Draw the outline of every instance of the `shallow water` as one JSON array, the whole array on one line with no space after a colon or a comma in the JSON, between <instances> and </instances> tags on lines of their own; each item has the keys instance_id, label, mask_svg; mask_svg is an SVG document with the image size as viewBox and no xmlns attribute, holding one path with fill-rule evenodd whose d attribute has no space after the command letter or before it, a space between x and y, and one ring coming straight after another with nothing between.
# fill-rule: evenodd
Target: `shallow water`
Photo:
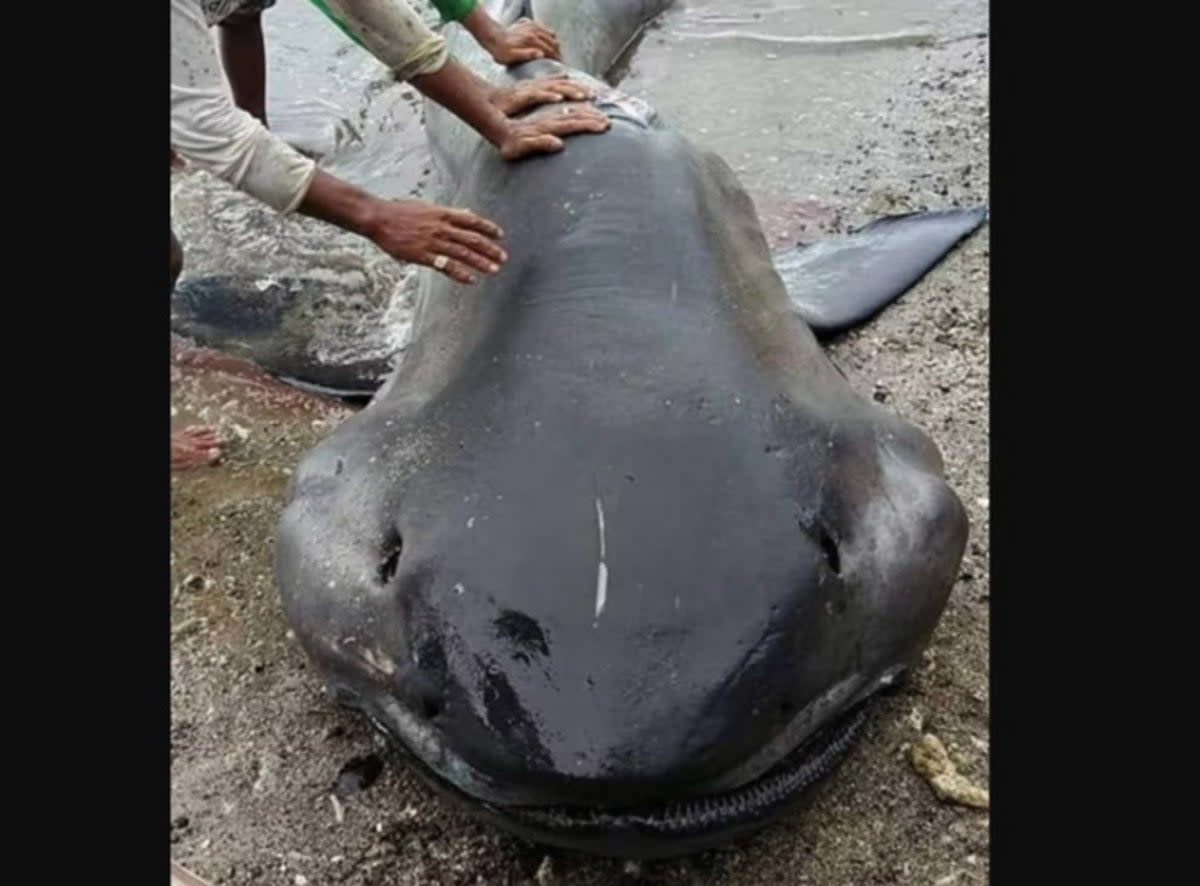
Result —
<instances>
[{"instance_id":1,"label":"shallow water","mask_svg":"<svg viewBox=\"0 0 1200 886\"><path fill-rule=\"evenodd\" d=\"M621 89L650 102L696 141L717 152L734 168L754 200L770 239L777 245L808 240L895 208L890 193L910 191L913 181L928 180L931 204L958 203L960 153L928 151L931 100L912 79L931 54L973 56L978 77L978 54L986 53L987 7L985 0L892 0L888 2L796 3L785 0L682 0L653 25L634 55ZM299 148L319 156L326 169L385 198L421 194L430 168L417 96L303 0L282 0L264 16L268 57L268 116L274 129ZM390 305L386 324L359 328L343 317L333 317L316 348L328 352L349 348L390 353L401 349L411 321L413 273L361 239L306 218L284 219L204 174L173 175L174 224L186 251L185 275L217 273L318 278L329 282L331 314L338 314L337 294L351 291L373 303ZM964 118L988 113L983 101L958 107L943 98L937 108L937 126L952 135L956 127L979 134L980 127L962 125ZM986 145L972 152L981 156L986 164Z\"/></svg>"}]
</instances>

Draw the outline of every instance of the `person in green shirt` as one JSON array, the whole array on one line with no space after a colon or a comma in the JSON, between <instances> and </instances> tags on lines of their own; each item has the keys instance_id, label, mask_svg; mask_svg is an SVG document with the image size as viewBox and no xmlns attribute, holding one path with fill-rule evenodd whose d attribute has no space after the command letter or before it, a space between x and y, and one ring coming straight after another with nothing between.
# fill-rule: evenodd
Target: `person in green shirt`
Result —
<instances>
[{"instance_id":1,"label":"person in green shirt","mask_svg":"<svg viewBox=\"0 0 1200 886\"><path fill-rule=\"evenodd\" d=\"M507 65L543 58L560 60L560 51L556 35L542 24L528 19L522 19L508 28L497 23L477 0L430 0L444 22L459 22L493 58L498 64ZM324 0L310 0L355 42L360 42L355 34L345 25Z\"/></svg>"},{"instance_id":2,"label":"person in green shirt","mask_svg":"<svg viewBox=\"0 0 1200 886\"><path fill-rule=\"evenodd\" d=\"M266 76L265 47L261 18L263 11L275 5L275 0L206 0L203 4L208 24L217 28L222 65L228 78L235 104L266 124L265 97ZM509 65L542 58L560 60L560 49L555 33L540 23L525 18L508 27L501 25L490 16L479 0L430 0L444 22L459 22L498 64ZM367 48L334 8L338 4L319 0L309 0L354 42Z\"/></svg>"}]
</instances>

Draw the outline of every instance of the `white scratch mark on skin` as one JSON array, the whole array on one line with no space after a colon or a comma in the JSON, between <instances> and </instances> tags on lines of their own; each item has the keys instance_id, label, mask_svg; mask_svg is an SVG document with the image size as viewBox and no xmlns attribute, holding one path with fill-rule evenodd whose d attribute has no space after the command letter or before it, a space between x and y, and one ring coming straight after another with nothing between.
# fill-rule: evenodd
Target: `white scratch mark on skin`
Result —
<instances>
[{"instance_id":1,"label":"white scratch mark on skin","mask_svg":"<svg viewBox=\"0 0 1200 886\"><path fill-rule=\"evenodd\" d=\"M604 511L601 501L598 497L595 501L597 514L600 545L600 555L598 564L596 593L595 616L597 620L602 613L606 602L608 573L606 563L606 535Z\"/></svg>"},{"instance_id":2,"label":"white scratch mark on skin","mask_svg":"<svg viewBox=\"0 0 1200 886\"><path fill-rule=\"evenodd\" d=\"M678 291L677 281L673 281L671 291L671 299L672 303L677 303Z\"/></svg>"},{"instance_id":3,"label":"white scratch mark on skin","mask_svg":"<svg viewBox=\"0 0 1200 886\"><path fill-rule=\"evenodd\" d=\"M606 539L605 520L602 502L598 497L595 501L598 521L598 527L600 542L600 560L606 560Z\"/></svg>"},{"instance_id":4,"label":"white scratch mark on skin","mask_svg":"<svg viewBox=\"0 0 1200 886\"><path fill-rule=\"evenodd\" d=\"M467 529L473 528L475 517L473 514L467 521Z\"/></svg>"},{"instance_id":5,"label":"white scratch mark on skin","mask_svg":"<svg viewBox=\"0 0 1200 886\"><path fill-rule=\"evenodd\" d=\"M459 595L463 594L465 590L463 584L457 583L454 587L455 592Z\"/></svg>"},{"instance_id":6,"label":"white scratch mark on skin","mask_svg":"<svg viewBox=\"0 0 1200 886\"><path fill-rule=\"evenodd\" d=\"M597 620L602 613L606 602L607 580L607 566L602 560L598 565L596 605L595 615Z\"/></svg>"}]
</instances>

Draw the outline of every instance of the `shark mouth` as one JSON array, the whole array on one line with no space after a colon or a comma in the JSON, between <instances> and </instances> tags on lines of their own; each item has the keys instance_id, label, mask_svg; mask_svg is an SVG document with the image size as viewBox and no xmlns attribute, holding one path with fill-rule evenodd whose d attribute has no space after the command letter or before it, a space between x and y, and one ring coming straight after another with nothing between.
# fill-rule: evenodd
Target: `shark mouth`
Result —
<instances>
[{"instance_id":1,"label":"shark mouth","mask_svg":"<svg viewBox=\"0 0 1200 886\"><path fill-rule=\"evenodd\" d=\"M624 831L665 840L715 834L737 827L763 821L786 808L833 772L846 757L859 738L868 718L870 705L862 703L820 731L762 776L746 785L729 791L672 803L622 810L603 810L566 807L491 807L496 811L529 826L565 836Z\"/></svg>"},{"instance_id":2,"label":"shark mouth","mask_svg":"<svg viewBox=\"0 0 1200 886\"><path fill-rule=\"evenodd\" d=\"M450 783L408 752L392 735L389 742L415 764L419 773L433 788L504 829L535 842L616 857L651 858L696 851L759 829L774 817L795 807L842 764L861 736L875 701L870 696L808 739L775 766L754 781L734 789L683 800L623 809L579 806L522 806L493 804L474 798Z\"/></svg>"}]
</instances>

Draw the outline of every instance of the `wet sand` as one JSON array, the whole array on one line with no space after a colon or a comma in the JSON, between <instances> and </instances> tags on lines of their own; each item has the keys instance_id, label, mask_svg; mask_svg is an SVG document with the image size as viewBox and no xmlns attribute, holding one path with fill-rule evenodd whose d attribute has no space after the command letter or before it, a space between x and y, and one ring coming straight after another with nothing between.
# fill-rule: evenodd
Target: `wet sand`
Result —
<instances>
[{"instance_id":1,"label":"wet sand","mask_svg":"<svg viewBox=\"0 0 1200 886\"><path fill-rule=\"evenodd\" d=\"M941 801L910 761L907 748L925 732L939 736L965 777L986 788L988 776L988 233L985 227L894 306L829 350L861 394L874 397L932 434L944 456L950 481L968 508L972 525L966 560L930 649L911 686L883 703L857 750L807 807L743 843L685 860L650 864L633 873L618 862L540 850L473 822L439 800L354 717L331 706L282 620L271 575L272 535L290 471L302 453L349 413L343 406L300 395L228 359L203 359L181 348L172 364L174 422L214 421L233 442L224 463L172 478L172 856L215 883L314 884L606 884L639 878L648 883L779 884L980 884L988 881L988 812ZM892 212L986 202L988 186L987 41L967 38L937 46L880 49L868 64L897 73L886 88L825 90L835 100L821 103L800 83L813 57L755 46L738 52L774 53L775 77L795 76L797 100L746 104L731 91L697 102L681 92L689 54L706 51L682 34L687 22L649 34L626 87L650 100L742 170L773 243L816 238ZM381 753L387 764L374 785L335 802L329 795L339 771L353 757ZM986 29L986 6L949 3L952 14L936 28L943 37ZM833 136L807 141L805 131L830 125L819 106L851 101L853 110ZM202 199L185 193L175 212L197 212ZM180 226L197 230L204 222L188 215ZM744 119L714 110L741 107Z\"/></svg>"}]
</instances>

